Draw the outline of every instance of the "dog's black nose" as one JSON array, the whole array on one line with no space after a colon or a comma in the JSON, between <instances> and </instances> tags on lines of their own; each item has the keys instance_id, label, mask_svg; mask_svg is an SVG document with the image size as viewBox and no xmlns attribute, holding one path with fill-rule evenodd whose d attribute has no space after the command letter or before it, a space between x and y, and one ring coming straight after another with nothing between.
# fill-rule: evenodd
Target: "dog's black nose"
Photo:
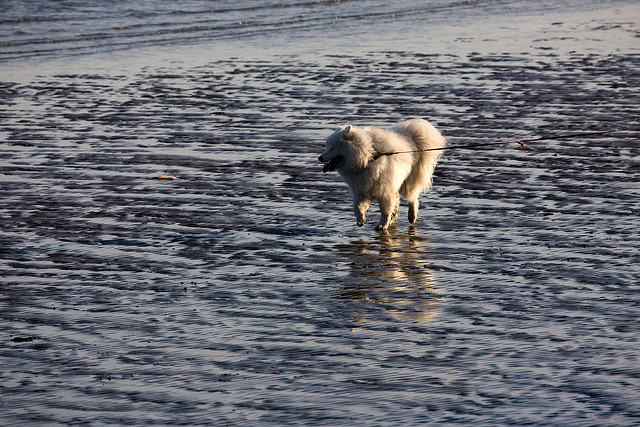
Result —
<instances>
[{"instance_id":1,"label":"dog's black nose","mask_svg":"<svg viewBox=\"0 0 640 427\"><path fill-rule=\"evenodd\" d=\"M322 162L323 162L322 156L321 154L318 158L319 161Z\"/></svg>"}]
</instances>

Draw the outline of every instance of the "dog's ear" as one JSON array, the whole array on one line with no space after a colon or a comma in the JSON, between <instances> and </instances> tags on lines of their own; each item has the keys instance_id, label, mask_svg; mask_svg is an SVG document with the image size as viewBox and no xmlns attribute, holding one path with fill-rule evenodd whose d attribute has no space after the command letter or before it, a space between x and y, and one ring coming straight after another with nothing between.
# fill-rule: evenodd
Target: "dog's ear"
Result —
<instances>
[{"instance_id":1,"label":"dog's ear","mask_svg":"<svg viewBox=\"0 0 640 427\"><path fill-rule=\"evenodd\" d=\"M352 135L352 126L349 124L342 126L343 131L343 135L345 139L349 139Z\"/></svg>"}]
</instances>

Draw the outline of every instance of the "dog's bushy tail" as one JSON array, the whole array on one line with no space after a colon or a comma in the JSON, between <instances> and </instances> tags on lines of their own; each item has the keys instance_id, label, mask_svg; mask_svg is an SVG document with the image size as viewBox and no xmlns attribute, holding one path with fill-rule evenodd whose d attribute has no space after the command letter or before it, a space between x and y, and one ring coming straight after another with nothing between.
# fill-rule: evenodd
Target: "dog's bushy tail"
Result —
<instances>
[{"instance_id":1,"label":"dog's bushy tail","mask_svg":"<svg viewBox=\"0 0 640 427\"><path fill-rule=\"evenodd\" d=\"M408 200L415 200L421 192L427 191L432 185L432 177L437 163L444 150L436 150L416 153L414 167L410 175L403 185L402 191L404 197ZM399 133L407 135L411 139L415 145L417 150L420 150L446 147L445 139L442 135L435 127L425 120L421 119L411 119L394 125L394 130Z\"/></svg>"}]
</instances>

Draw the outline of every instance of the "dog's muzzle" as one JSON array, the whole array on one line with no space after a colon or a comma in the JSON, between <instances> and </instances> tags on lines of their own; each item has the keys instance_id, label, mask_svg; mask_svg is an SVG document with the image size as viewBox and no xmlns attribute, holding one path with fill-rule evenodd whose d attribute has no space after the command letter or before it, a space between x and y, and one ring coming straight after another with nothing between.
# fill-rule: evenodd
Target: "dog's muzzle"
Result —
<instances>
[{"instance_id":1,"label":"dog's muzzle","mask_svg":"<svg viewBox=\"0 0 640 427\"><path fill-rule=\"evenodd\" d=\"M325 161L322 155L318 157L319 162L325 163L323 169L323 173L337 169L341 164L345 157L341 156L337 156L333 158L328 161Z\"/></svg>"}]
</instances>

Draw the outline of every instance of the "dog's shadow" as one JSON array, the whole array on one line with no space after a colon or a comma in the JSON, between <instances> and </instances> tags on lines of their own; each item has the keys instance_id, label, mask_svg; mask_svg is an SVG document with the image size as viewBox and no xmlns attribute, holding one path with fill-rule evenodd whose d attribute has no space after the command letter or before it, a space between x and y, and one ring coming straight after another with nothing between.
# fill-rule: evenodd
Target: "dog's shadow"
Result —
<instances>
[{"instance_id":1,"label":"dog's shadow","mask_svg":"<svg viewBox=\"0 0 640 427\"><path fill-rule=\"evenodd\" d=\"M444 299L443 293L438 287L433 273L430 268L430 251L427 238L420 236L415 226L410 227L406 233L400 233L395 225L380 233L372 240L360 239L337 247L342 259L351 259L348 276L343 279L336 298L345 301L342 307L350 312L352 321L357 323L370 322L384 322L396 320L427 323L433 320L441 310Z\"/></svg>"}]
</instances>

